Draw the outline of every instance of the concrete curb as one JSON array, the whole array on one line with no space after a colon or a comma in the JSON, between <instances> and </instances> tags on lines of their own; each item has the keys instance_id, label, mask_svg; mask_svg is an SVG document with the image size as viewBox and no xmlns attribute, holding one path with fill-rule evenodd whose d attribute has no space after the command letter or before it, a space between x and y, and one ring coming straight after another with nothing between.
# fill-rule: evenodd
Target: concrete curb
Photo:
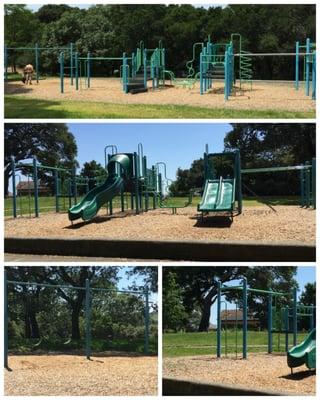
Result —
<instances>
[{"instance_id":1,"label":"concrete curb","mask_svg":"<svg viewBox=\"0 0 320 400\"><path fill-rule=\"evenodd\" d=\"M175 260L196 261L251 261L262 262L266 261L273 262L277 261L288 262L313 262L316 258L316 246L297 243L275 243L220 241L212 242L186 241L124 240L97 238L90 239L86 238L70 238L52 237L48 238L36 237L5 237L4 250L8 253L71 256L118 258Z\"/></svg>"},{"instance_id":2,"label":"concrete curb","mask_svg":"<svg viewBox=\"0 0 320 400\"><path fill-rule=\"evenodd\" d=\"M206 383L198 381L193 381L178 379L164 377L162 381L163 396L278 396L289 395L286 393L279 393L275 392L256 389L252 389L244 386L231 385L216 383Z\"/></svg>"}]
</instances>

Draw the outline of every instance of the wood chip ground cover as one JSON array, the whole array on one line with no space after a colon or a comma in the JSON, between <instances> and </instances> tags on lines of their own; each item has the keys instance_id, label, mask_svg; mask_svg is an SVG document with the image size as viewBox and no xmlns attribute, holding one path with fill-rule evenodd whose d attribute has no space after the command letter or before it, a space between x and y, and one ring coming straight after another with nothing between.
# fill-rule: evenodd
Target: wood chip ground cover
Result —
<instances>
[{"instance_id":1,"label":"wood chip ground cover","mask_svg":"<svg viewBox=\"0 0 320 400\"><path fill-rule=\"evenodd\" d=\"M185 105L202 107L234 109L276 110L306 112L315 110L315 101L305 95L303 86L298 92L294 88L293 82L266 82L260 81L254 82L252 90L237 91L230 97L228 101L224 101L223 82L216 82L215 87L204 95L200 95L199 82L191 89L180 87L167 87L163 89L141 93L137 95L125 94L122 89L119 79L105 78L92 78L90 90L82 86L79 91L75 91L75 86L71 86L67 79L65 83L65 94L60 94L60 84L58 78L49 78L27 87L20 82L8 82L5 86L5 94L48 100L68 100L89 101L125 104L148 104Z\"/></svg>"},{"instance_id":2,"label":"wood chip ground cover","mask_svg":"<svg viewBox=\"0 0 320 400\"><path fill-rule=\"evenodd\" d=\"M84 356L62 355L34 355L23 356L9 356L9 364L12 371L5 371L4 383L5 389L5 395L26 396L38 395L75 396L93 396L128 395L132 396L157 395L157 357L135 357L125 356L93 357L89 362Z\"/></svg>"},{"instance_id":3,"label":"wood chip ground cover","mask_svg":"<svg viewBox=\"0 0 320 400\"><path fill-rule=\"evenodd\" d=\"M206 383L217 383L233 385L241 385L253 389L269 390L275 392L280 392L305 395L315 395L316 376L315 373L310 371L304 366L294 369L295 374L291 375L290 370L287 365L286 356L282 355L250 354L247 360L227 358L218 359L211 356L199 356L171 358L164 358L163 363L163 375L170 378L186 379L200 381Z\"/></svg>"},{"instance_id":4,"label":"wood chip ground cover","mask_svg":"<svg viewBox=\"0 0 320 400\"><path fill-rule=\"evenodd\" d=\"M164 240L182 240L207 241L226 240L249 241L277 242L281 241L292 242L315 243L315 211L310 209L304 209L294 206L275 206L276 213L266 207L252 207L245 209L242 215L234 217L234 222L229 226L222 225L214 219L210 219L203 223L197 219L196 209L191 207L178 211L178 215L172 215L170 210L154 210L138 215L116 213L111 218L105 215L105 210L101 210L98 216L89 223L80 222L71 226L67 214L41 214L39 218L6 218L5 223L5 236L24 237L47 237L125 239Z\"/></svg>"}]
</instances>

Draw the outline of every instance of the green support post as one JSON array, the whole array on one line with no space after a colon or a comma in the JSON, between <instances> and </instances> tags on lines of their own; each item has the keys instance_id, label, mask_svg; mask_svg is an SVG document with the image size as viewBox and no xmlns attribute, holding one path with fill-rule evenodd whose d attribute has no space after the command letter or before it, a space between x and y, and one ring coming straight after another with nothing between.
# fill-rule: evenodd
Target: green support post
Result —
<instances>
[{"instance_id":1,"label":"green support post","mask_svg":"<svg viewBox=\"0 0 320 400\"><path fill-rule=\"evenodd\" d=\"M138 161L138 157L136 152L134 152L134 173L135 191L135 204L136 214L139 214L139 205L140 201L139 194L139 178L138 173L139 175Z\"/></svg>"},{"instance_id":2,"label":"green support post","mask_svg":"<svg viewBox=\"0 0 320 400\"><path fill-rule=\"evenodd\" d=\"M316 54L314 50L314 53L312 55L312 99L315 100L316 98Z\"/></svg>"},{"instance_id":3,"label":"green support post","mask_svg":"<svg viewBox=\"0 0 320 400\"><path fill-rule=\"evenodd\" d=\"M90 88L91 82L91 71L90 58L91 56L89 51L87 54L87 61L86 59L87 63L87 87Z\"/></svg>"},{"instance_id":4,"label":"green support post","mask_svg":"<svg viewBox=\"0 0 320 400\"><path fill-rule=\"evenodd\" d=\"M306 96L309 96L310 90L310 58L311 60L310 54L311 50L310 45L310 40L311 39L307 38L306 43L306 51L307 55L305 56L306 58L306 64L305 79L305 83L306 87L305 88Z\"/></svg>"},{"instance_id":5,"label":"green support post","mask_svg":"<svg viewBox=\"0 0 320 400\"><path fill-rule=\"evenodd\" d=\"M63 93L64 93L64 53L62 52L60 52L60 58L59 56L60 62L60 92Z\"/></svg>"},{"instance_id":6,"label":"green support post","mask_svg":"<svg viewBox=\"0 0 320 400\"><path fill-rule=\"evenodd\" d=\"M54 178L55 196L55 207L57 214L59 211L59 185L58 174L58 170L55 170L54 173Z\"/></svg>"},{"instance_id":7,"label":"green support post","mask_svg":"<svg viewBox=\"0 0 320 400\"><path fill-rule=\"evenodd\" d=\"M12 185L13 211L13 217L16 218L17 216L17 200L16 183L15 164L15 160L13 156L11 156L11 162L12 180Z\"/></svg>"},{"instance_id":8,"label":"green support post","mask_svg":"<svg viewBox=\"0 0 320 400\"><path fill-rule=\"evenodd\" d=\"M144 352L146 355L149 354L149 293L147 288L145 291L145 329L144 348Z\"/></svg>"},{"instance_id":9,"label":"green support post","mask_svg":"<svg viewBox=\"0 0 320 400\"><path fill-rule=\"evenodd\" d=\"M217 357L220 358L221 356L221 283L219 280L218 284L217 295Z\"/></svg>"},{"instance_id":10,"label":"green support post","mask_svg":"<svg viewBox=\"0 0 320 400\"><path fill-rule=\"evenodd\" d=\"M240 151L238 150L236 150L235 159L235 166L236 186L236 191L238 203L238 213L241 214L242 212L243 203L242 188L241 168Z\"/></svg>"},{"instance_id":11,"label":"green support post","mask_svg":"<svg viewBox=\"0 0 320 400\"><path fill-rule=\"evenodd\" d=\"M299 43L297 40L296 44L296 48L295 65L295 89L298 90L299 88Z\"/></svg>"},{"instance_id":12,"label":"green support post","mask_svg":"<svg viewBox=\"0 0 320 400\"><path fill-rule=\"evenodd\" d=\"M4 367L9 370L8 359L8 345L9 347L8 340L8 289L7 276L7 272L5 268L4 271L4 329Z\"/></svg>"},{"instance_id":13,"label":"green support post","mask_svg":"<svg viewBox=\"0 0 320 400\"><path fill-rule=\"evenodd\" d=\"M39 217L39 208L38 189L38 176L37 165L37 161L35 157L33 159L33 171L34 189L34 195L35 213L35 217Z\"/></svg>"},{"instance_id":14,"label":"green support post","mask_svg":"<svg viewBox=\"0 0 320 400\"><path fill-rule=\"evenodd\" d=\"M271 354L273 350L273 345L272 340L273 342L272 331L273 327L272 312L272 303L273 297L271 293L268 296L268 353ZM270 291L272 290L270 289L269 289Z\"/></svg>"},{"instance_id":15,"label":"green support post","mask_svg":"<svg viewBox=\"0 0 320 400\"><path fill-rule=\"evenodd\" d=\"M73 43L70 43L69 58L70 56L70 82L72 87L73 85L74 78L73 69L74 68L73 61L74 61L73 58Z\"/></svg>"},{"instance_id":16,"label":"green support post","mask_svg":"<svg viewBox=\"0 0 320 400\"><path fill-rule=\"evenodd\" d=\"M242 345L243 349L242 348L243 355L243 359L247 359L247 279L245 278L243 278L243 341Z\"/></svg>"},{"instance_id":17,"label":"green support post","mask_svg":"<svg viewBox=\"0 0 320 400\"><path fill-rule=\"evenodd\" d=\"M297 288L294 288L293 291L293 306L292 310L293 316L293 345L296 346L297 344Z\"/></svg>"},{"instance_id":18,"label":"green support post","mask_svg":"<svg viewBox=\"0 0 320 400\"><path fill-rule=\"evenodd\" d=\"M39 48L37 42L35 45L35 61L36 77L36 82L39 83Z\"/></svg>"},{"instance_id":19,"label":"green support post","mask_svg":"<svg viewBox=\"0 0 320 400\"><path fill-rule=\"evenodd\" d=\"M287 305L285 308L285 333L286 331L285 338L285 351L288 352L289 350L289 309Z\"/></svg>"},{"instance_id":20,"label":"green support post","mask_svg":"<svg viewBox=\"0 0 320 400\"><path fill-rule=\"evenodd\" d=\"M86 357L89 361L90 360L91 354L91 304L90 287L90 283L89 279L86 279L85 288L85 319L86 349Z\"/></svg>"},{"instance_id":21,"label":"green support post","mask_svg":"<svg viewBox=\"0 0 320 400\"><path fill-rule=\"evenodd\" d=\"M72 178L73 194L74 202L76 205L77 201L77 191L76 174L76 169L77 168L73 167L72 172Z\"/></svg>"},{"instance_id":22,"label":"green support post","mask_svg":"<svg viewBox=\"0 0 320 400\"><path fill-rule=\"evenodd\" d=\"M76 90L79 90L79 67L78 52L76 52L75 55L75 78L76 86Z\"/></svg>"},{"instance_id":23,"label":"green support post","mask_svg":"<svg viewBox=\"0 0 320 400\"><path fill-rule=\"evenodd\" d=\"M128 93L128 78L127 63L127 59L125 51L123 54L123 62L122 73L123 89L124 93Z\"/></svg>"},{"instance_id":24,"label":"green support post","mask_svg":"<svg viewBox=\"0 0 320 400\"><path fill-rule=\"evenodd\" d=\"M306 207L309 208L311 203L310 194L311 186L310 188L311 181L310 183L311 178L310 174L310 170L308 167L305 171L305 193L306 203ZM307 162L306 165L309 165Z\"/></svg>"}]
</instances>

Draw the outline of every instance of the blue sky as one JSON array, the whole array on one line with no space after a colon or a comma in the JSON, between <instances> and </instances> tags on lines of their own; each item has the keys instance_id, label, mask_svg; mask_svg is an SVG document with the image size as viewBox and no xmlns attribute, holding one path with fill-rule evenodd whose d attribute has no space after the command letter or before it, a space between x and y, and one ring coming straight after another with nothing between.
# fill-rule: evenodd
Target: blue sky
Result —
<instances>
[{"instance_id":1,"label":"blue sky","mask_svg":"<svg viewBox=\"0 0 320 400\"><path fill-rule=\"evenodd\" d=\"M78 160L81 167L85 161L95 160L104 166L104 147L109 144L116 144L119 152L133 152L138 150L138 143L142 142L144 149L144 155L146 155L149 167L157 162L162 161L166 162L167 166L168 177L174 179L178 167L183 168L189 168L193 160L202 157L205 149L205 144L208 143L210 151L219 152L223 150L223 140L227 132L231 130L231 125L227 124L191 123L123 123L101 124L68 124L70 131L74 134L78 147Z\"/></svg>"},{"instance_id":2,"label":"blue sky","mask_svg":"<svg viewBox=\"0 0 320 400\"><path fill-rule=\"evenodd\" d=\"M134 280L138 285L143 285L143 277L137 275L133 277L128 277L127 272L133 267L122 267L119 271L118 277L119 275L120 279L118 283L118 288L124 290L128 289L129 286L133 284ZM158 294L156 293L151 293L150 297L150 301L157 302L158 300Z\"/></svg>"},{"instance_id":3,"label":"blue sky","mask_svg":"<svg viewBox=\"0 0 320 400\"><path fill-rule=\"evenodd\" d=\"M312 283L316 281L316 270L314 266L310 267L311 266L301 266L297 268L297 274L295 277L299 285L298 295L298 299L305 286L306 283ZM211 316L210 320L212 324L216 325L217 311L217 307L215 302L211 310ZM235 305L227 302L227 305L228 309L234 309ZM240 282L237 280L227 284L229 286L233 286L238 283ZM256 287L259 289L266 289L264 288L259 287L261 288Z\"/></svg>"}]
</instances>

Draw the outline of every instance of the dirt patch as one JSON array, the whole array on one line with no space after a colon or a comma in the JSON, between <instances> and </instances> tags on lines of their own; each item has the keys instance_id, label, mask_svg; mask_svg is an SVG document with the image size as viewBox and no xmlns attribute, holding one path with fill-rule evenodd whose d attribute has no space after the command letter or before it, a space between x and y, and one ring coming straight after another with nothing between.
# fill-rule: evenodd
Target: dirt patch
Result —
<instances>
[{"instance_id":1,"label":"dirt patch","mask_svg":"<svg viewBox=\"0 0 320 400\"><path fill-rule=\"evenodd\" d=\"M115 395L128 396L157 395L157 357L132 357L128 356L118 357L113 356L107 357L94 357L89 362L84 356L62 355L51 355L33 356L9 356L10 371L5 371L4 381L5 395L18 396L50 395L61 396L108 396Z\"/></svg>"},{"instance_id":2,"label":"dirt patch","mask_svg":"<svg viewBox=\"0 0 320 400\"><path fill-rule=\"evenodd\" d=\"M189 240L210 241L223 240L277 242L281 241L292 242L301 242L311 244L315 244L315 211L311 209L305 209L295 206L275 206L276 213L266 207L247 207L240 216L234 217L234 221L231 225L226 219L209 218L203 222L197 218L196 208L192 207L177 211L178 215L172 215L170 210L159 209L138 215L133 215L129 213L118 213L111 217L105 215L105 210L101 210L98 216L88 223L80 222L71 226L67 214L41 214L39 218L18 218L5 220L5 236L24 237L66 237L70 238L81 237L116 239L172 240Z\"/></svg>"},{"instance_id":3,"label":"dirt patch","mask_svg":"<svg viewBox=\"0 0 320 400\"><path fill-rule=\"evenodd\" d=\"M305 395L314 395L316 388L316 374L308 369L304 366L294 369L294 373L292 376L287 365L286 356L280 355L250 354L247 360L239 359L224 358L218 359L211 356L202 356L171 358L163 358L163 375L170 378L175 378L197 380L206 383L216 383L247 386L252 389L259 389Z\"/></svg>"},{"instance_id":4,"label":"dirt patch","mask_svg":"<svg viewBox=\"0 0 320 400\"><path fill-rule=\"evenodd\" d=\"M84 83L80 85L80 89L76 91L75 86L71 86L69 80L65 80L65 93L60 94L60 82L58 78L49 78L27 87L21 82L9 82L5 84L5 93L7 94L47 100L71 100L89 102L100 102L122 104L184 105L213 108L237 109L245 109L307 112L315 111L315 102L305 95L303 86L299 91L295 91L293 82L262 81L254 82L252 91L248 89L240 91L238 87L228 101L224 101L223 82L216 82L213 88L204 95L200 95L199 82L191 89L180 87L168 87L150 91L146 93L141 93L137 95L125 94L122 89L119 79L109 78L92 78L90 89L86 89Z\"/></svg>"}]
</instances>

